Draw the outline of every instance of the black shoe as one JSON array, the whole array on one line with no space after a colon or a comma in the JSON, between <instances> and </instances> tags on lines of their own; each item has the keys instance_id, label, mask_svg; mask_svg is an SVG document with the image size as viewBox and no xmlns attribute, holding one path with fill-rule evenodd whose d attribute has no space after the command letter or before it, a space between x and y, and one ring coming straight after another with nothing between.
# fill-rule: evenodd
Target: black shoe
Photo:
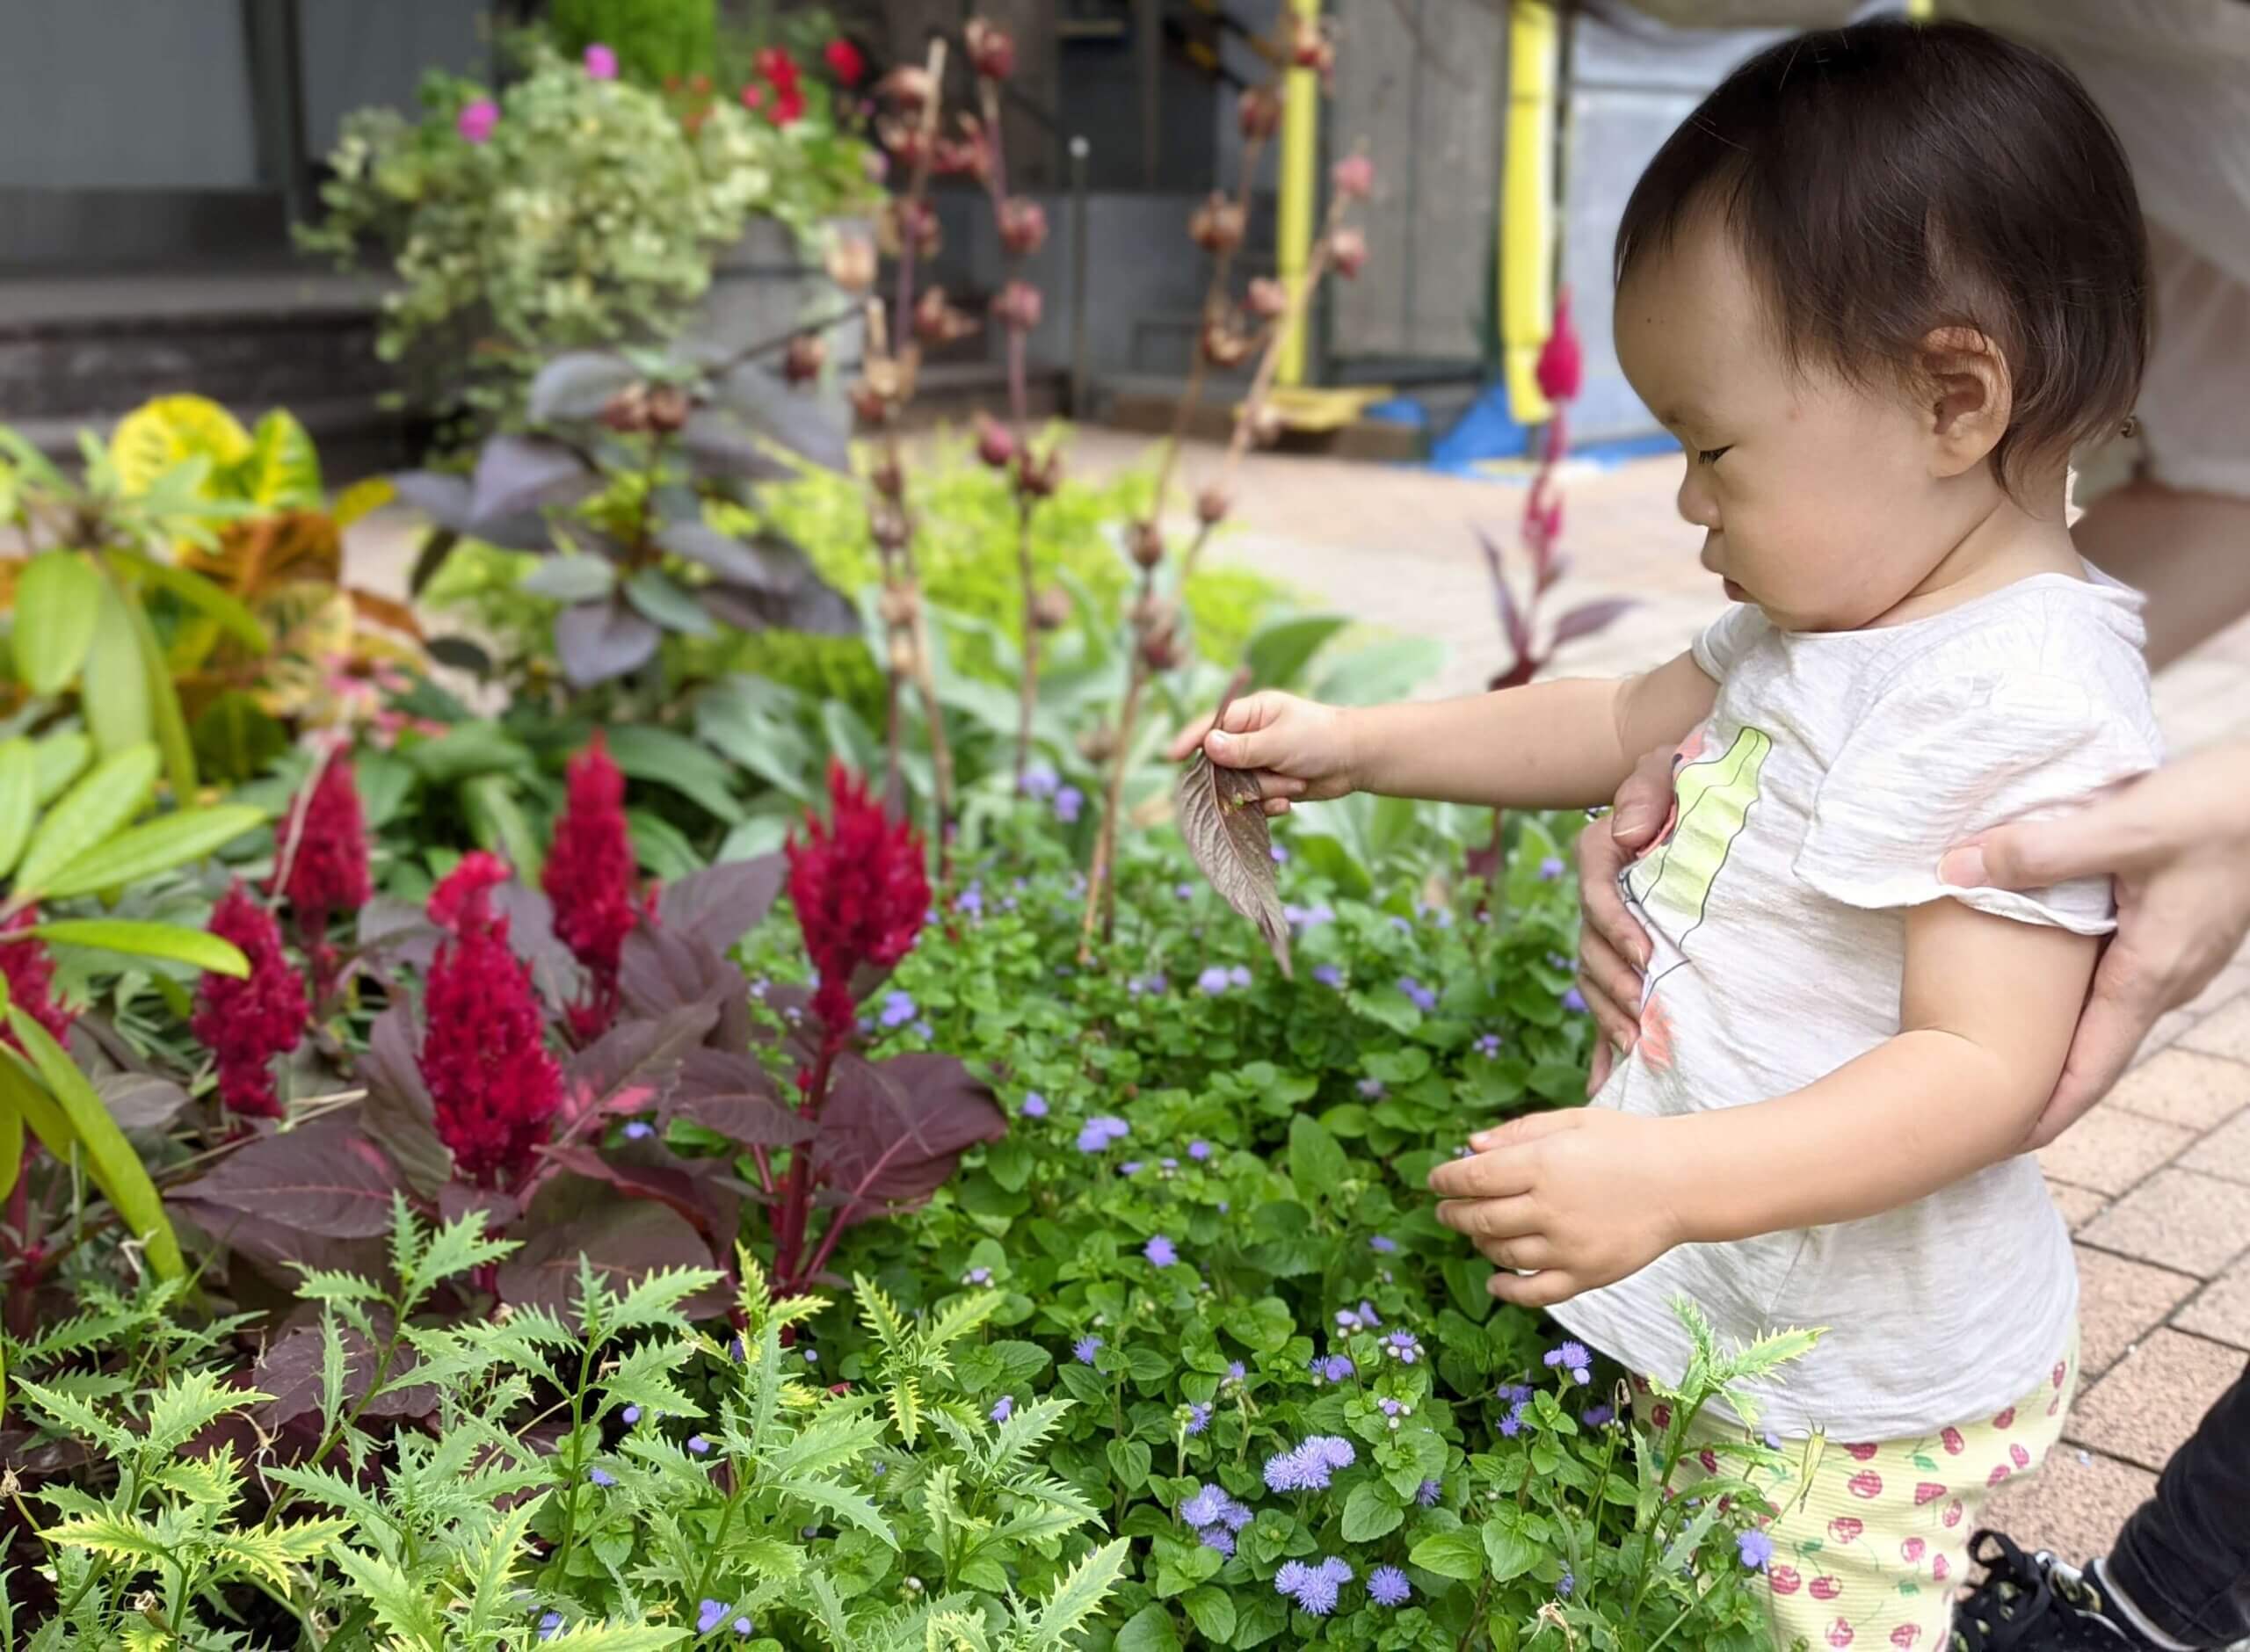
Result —
<instances>
[{"instance_id":1,"label":"black shoe","mask_svg":"<svg viewBox=\"0 0 2250 1652\"><path fill-rule=\"evenodd\" d=\"M2028 1555L2005 1534L1981 1530L1972 1537L1969 1554L1985 1570L1984 1579L1956 1607L1953 1642L1956 1652L2140 1652L2143 1644L2106 1615L2102 1595L2090 1580L2043 1551Z\"/></svg>"}]
</instances>

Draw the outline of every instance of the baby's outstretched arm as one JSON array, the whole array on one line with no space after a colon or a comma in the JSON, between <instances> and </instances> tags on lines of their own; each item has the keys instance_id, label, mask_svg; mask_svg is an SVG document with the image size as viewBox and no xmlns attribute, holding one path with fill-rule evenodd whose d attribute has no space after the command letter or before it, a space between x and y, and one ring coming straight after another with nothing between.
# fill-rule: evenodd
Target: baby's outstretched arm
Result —
<instances>
[{"instance_id":1,"label":"baby's outstretched arm","mask_svg":"<svg viewBox=\"0 0 2250 1652\"><path fill-rule=\"evenodd\" d=\"M1653 671L1624 679L1559 679L1461 699L1361 707L1325 706L1288 694L1267 691L1231 702L1218 728L1207 718L1182 733L1171 750L1176 760L1202 746L1212 763L1258 772L1270 814L1293 801L1330 799L1357 790L1385 795L1506 808L1584 808L1607 801L1643 752L1682 740L1712 710L1717 684L1685 654Z\"/></svg>"},{"instance_id":2,"label":"baby's outstretched arm","mask_svg":"<svg viewBox=\"0 0 2250 1652\"><path fill-rule=\"evenodd\" d=\"M1542 1307L1629 1275L1679 1243L1720 1242L1863 1218L1904 1206L2021 1151L2060 1070L2096 956L2094 939L1939 901L1908 911L1900 1033L1806 1088L1767 1101L1657 1119L1588 1108L1529 1116L1471 1138L1480 1151L1432 1172L1442 1221L1471 1236L1504 1271L1492 1281L1496 1296Z\"/></svg>"}]
</instances>

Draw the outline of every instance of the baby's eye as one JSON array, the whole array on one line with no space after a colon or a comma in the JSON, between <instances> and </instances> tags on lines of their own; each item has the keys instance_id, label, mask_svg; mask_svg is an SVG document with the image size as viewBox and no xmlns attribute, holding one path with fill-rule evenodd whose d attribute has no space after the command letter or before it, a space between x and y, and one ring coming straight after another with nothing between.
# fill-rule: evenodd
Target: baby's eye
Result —
<instances>
[{"instance_id":1,"label":"baby's eye","mask_svg":"<svg viewBox=\"0 0 2250 1652\"><path fill-rule=\"evenodd\" d=\"M1731 446L1721 447L1698 450L1696 457L1699 463L1708 466L1713 465L1727 453L1731 451Z\"/></svg>"}]
</instances>

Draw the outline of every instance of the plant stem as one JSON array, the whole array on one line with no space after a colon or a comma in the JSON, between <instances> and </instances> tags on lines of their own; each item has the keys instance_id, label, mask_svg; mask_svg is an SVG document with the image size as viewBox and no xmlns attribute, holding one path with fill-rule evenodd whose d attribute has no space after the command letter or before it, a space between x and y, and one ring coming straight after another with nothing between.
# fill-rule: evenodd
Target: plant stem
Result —
<instances>
[{"instance_id":1,"label":"plant stem","mask_svg":"<svg viewBox=\"0 0 2250 1652\"><path fill-rule=\"evenodd\" d=\"M1030 761L1038 693L1039 642L1036 580L1032 547L1033 496L1020 488L1018 498L1018 563L1023 613L1019 697L1018 734L1014 771L1017 790L1020 793ZM1020 332L1013 331L1010 342L1012 359L1020 356Z\"/></svg>"}]
</instances>

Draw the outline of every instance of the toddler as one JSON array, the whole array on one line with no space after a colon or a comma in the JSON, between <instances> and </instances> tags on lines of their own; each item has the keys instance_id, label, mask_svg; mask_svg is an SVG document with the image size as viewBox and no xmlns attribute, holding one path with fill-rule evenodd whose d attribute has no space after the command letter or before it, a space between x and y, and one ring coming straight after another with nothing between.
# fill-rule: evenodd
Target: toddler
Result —
<instances>
[{"instance_id":1,"label":"toddler","mask_svg":"<svg viewBox=\"0 0 2250 1652\"><path fill-rule=\"evenodd\" d=\"M1589 807L1611 797L1641 752L1676 742L1674 813L1662 839L1624 874L1625 893L1654 940L1637 1045L1588 1108L1525 1117L1472 1137L1477 1152L1433 1173L1441 1214L1499 1265L1494 1294L1541 1308L1633 1371L1679 1377L1689 1351L1667 1303L1684 1294L1734 1339L1789 1325L1828 1328L1817 1350L1757 1395L1793 1467L1775 1487L1770 1586L1778 1645L1943 1647L1969 1538L1990 1489L2031 1470L2057 1439L2075 1380L2076 1280L2069 1238L2023 1142L2058 1076L2112 905L2105 881L2021 895L1941 882L1945 848L1998 822L2059 807L2159 760L2136 598L2081 562L2065 526L2071 452L2129 417L2146 347L2145 232L2125 156L2076 81L2036 54L1970 26L1875 24L1787 40L1743 64L1667 140L1631 194L1616 242L1615 351L1635 390L1688 453L1677 504L1734 605L1677 659L1627 681L1555 681L1448 704L1339 710L1269 692L1235 702L1219 728L1192 731L1215 763L1258 771L1268 812L1354 790L1513 808Z\"/></svg>"}]
</instances>

